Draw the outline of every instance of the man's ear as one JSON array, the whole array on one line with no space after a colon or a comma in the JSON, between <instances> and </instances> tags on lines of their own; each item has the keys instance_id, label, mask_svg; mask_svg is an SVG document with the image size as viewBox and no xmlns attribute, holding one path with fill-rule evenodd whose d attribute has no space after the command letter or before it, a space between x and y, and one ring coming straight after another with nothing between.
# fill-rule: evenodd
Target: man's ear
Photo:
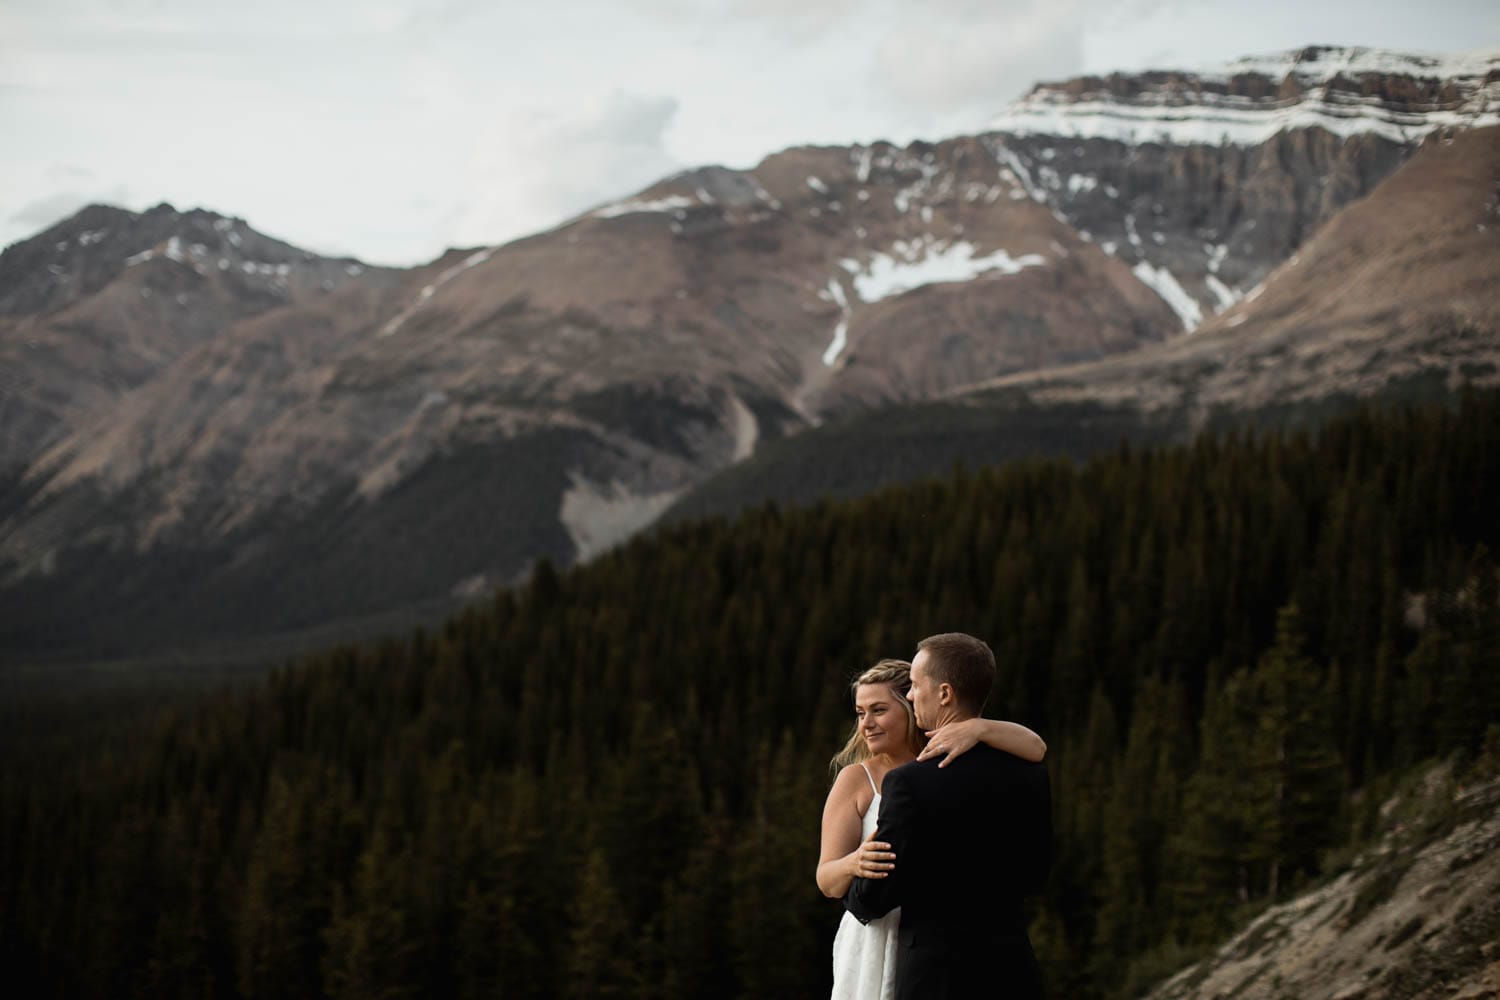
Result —
<instances>
[{"instance_id":1,"label":"man's ear","mask_svg":"<svg viewBox=\"0 0 1500 1000\"><path fill-rule=\"evenodd\" d=\"M945 706L954 701L954 690L951 684L945 683L940 683L938 691L939 695L939 704Z\"/></svg>"}]
</instances>

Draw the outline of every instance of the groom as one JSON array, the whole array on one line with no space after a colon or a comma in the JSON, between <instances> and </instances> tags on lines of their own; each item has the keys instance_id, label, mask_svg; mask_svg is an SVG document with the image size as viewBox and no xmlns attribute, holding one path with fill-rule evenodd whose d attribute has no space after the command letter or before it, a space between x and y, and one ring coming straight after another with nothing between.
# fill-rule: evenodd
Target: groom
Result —
<instances>
[{"instance_id":1,"label":"groom","mask_svg":"<svg viewBox=\"0 0 1500 1000\"><path fill-rule=\"evenodd\" d=\"M1027 937L1022 899L1045 886L1051 855L1050 793L1046 768L980 744L940 769L938 758L905 764L884 776L875 840L891 843L896 867L885 879L856 878L844 899L845 907L864 923L901 906L896 1000L988 997L1041 998L1041 976ZM926 731L979 715L996 675L993 653L984 642L959 632L922 639L912 663L910 697L918 724Z\"/></svg>"}]
</instances>

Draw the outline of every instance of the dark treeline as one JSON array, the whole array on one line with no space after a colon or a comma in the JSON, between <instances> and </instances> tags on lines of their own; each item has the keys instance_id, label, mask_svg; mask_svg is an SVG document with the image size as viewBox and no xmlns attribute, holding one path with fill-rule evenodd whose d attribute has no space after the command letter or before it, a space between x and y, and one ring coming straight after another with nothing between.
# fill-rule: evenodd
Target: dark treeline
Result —
<instances>
[{"instance_id":1,"label":"dark treeline","mask_svg":"<svg viewBox=\"0 0 1500 1000\"><path fill-rule=\"evenodd\" d=\"M10 980L54 997L816 996L829 988L829 946L840 911L813 884L827 761L851 725L847 679L881 655L908 655L921 635L958 628L989 639L1002 669L988 712L1029 723L1049 740L1059 850L1048 895L1036 905L1033 936L1056 996L1113 996L1224 934L1245 910L1305 886L1335 852L1371 829L1377 790L1404 767L1443 753L1473 753L1500 712L1500 618L1494 557L1500 534L1500 395L1469 394L1450 408L1361 413L1316 432L1206 437L1185 448L1119 451L1083 465L1035 460L789 513L765 507L736 520L678 525L562 575L543 563L530 585L404 641L334 649L275 672L264 684L173 710L141 737L86 753L23 756L8 762L0 789L0 947Z\"/></svg>"}]
</instances>

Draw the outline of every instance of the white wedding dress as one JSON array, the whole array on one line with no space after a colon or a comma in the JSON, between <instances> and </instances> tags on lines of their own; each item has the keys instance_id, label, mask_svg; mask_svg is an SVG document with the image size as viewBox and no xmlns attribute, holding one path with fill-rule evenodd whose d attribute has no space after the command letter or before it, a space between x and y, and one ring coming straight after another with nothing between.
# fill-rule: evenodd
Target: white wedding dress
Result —
<instances>
[{"instance_id":1,"label":"white wedding dress","mask_svg":"<svg viewBox=\"0 0 1500 1000\"><path fill-rule=\"evenodd\" d=\"M832 1000L890 1000L894 997L897 956L897 934L901 911L897 908L881 918L862 925L851 913L844 912L833 946L833 982ZM875 794L862 819L861 840L868 838L876 828L880 802L880 795L866 766L865 772Z\"/></svg>"}]
</instances>

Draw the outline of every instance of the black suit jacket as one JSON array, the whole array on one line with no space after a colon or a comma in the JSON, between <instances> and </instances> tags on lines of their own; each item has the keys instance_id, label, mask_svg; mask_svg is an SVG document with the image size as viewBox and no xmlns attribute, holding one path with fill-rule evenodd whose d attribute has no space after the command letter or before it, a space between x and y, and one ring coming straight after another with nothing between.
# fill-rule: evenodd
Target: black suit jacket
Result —
<instances>
[{"instance_id":1,"label":"black suit jacket","mask_svg":"<svg viewBox=\"0 0 1500 1000\"><path fill-rule=\"evenodd\" d=\"M845 907L864 923L901 907L897 998L1041 997L1040 975L1026 935L1023 898L1044 888L1050 867L1052 834L1049 784L1046 768L981 744L941 769L937 759L909 763L887 773L882 784L876 839L890 843L896 855L894 871L885 879L855 879L844 900Z\"/></svg>"}]
</instances>

